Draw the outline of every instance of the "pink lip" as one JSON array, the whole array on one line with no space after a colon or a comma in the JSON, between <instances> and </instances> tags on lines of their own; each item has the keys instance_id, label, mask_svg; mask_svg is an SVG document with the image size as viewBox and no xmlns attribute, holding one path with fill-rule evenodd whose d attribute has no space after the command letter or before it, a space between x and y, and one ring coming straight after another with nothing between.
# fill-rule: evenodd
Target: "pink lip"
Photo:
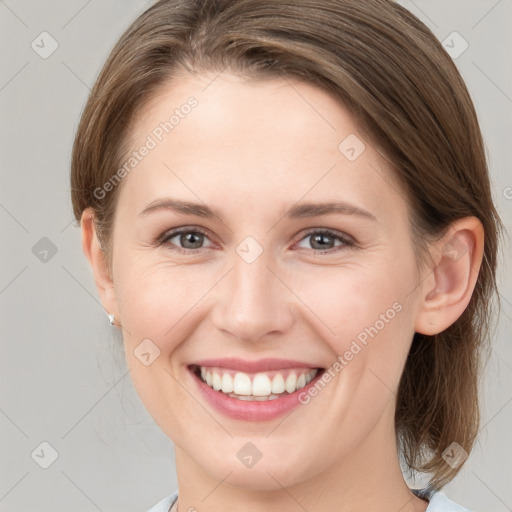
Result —
<instances>
[{"instance_id":1,"label":"pink lip","mask_svg":"<svg viewBox=\"0 0 512 512\"><path fill-rule=\"evenodd\" d=\"M321 376L324 373L320 370L313 380L304 387L290 394L278 399L265 401L245 401L230 397L222 392L214 390L204 382L193 370L194 366L187 368L200 391L210 405L221 413L235 419L245 421L268 421L283 415L301 404L298 397L303 393L307 393L309 388L313 386ZM228 360L225 359L221 360L209 360L209 362L216 361L214 366L219 366L219 362L223 361L224 363ZM291 361L287 361L292 365L289 367L297 367L297 362ZM204 364L206 361L201 361L201 366L211 366ZM303 364L299 366L310 368L311 367ZM260 360L257 367L262 368ZM251 367L249 363L250 368L254 368L254 363ZM269 360L275 362L278 360ZM233 360L230 360L232 365Z\"/></svg>"},{"instance_id":2,"label":"pink lip","mask_svg":"<svg viewBox=\"0 0 512 512\"><path fill-rule=\"evenodd\" d=\"M311 365L311 364L298 361L290 360L269 358L251 361L237 358L216 358L214 359L206 359L194 362L194 365L208 367L217 367L236 370L247 373L253 373L292 368L320 368L320 366Z\"/></svg>"}]
</instances>

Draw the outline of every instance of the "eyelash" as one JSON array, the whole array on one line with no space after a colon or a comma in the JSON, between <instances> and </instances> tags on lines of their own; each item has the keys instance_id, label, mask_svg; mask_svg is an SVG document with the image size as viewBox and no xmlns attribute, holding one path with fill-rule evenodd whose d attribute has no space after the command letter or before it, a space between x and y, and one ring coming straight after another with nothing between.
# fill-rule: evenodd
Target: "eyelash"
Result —
<instances>
[{"instance_id":1,"label":"eyelash","mask_svg":"<svg viewBox=\"0 0 512 512\"><path fill-rule=\"evenodd\" d=\"M342 235L335 231L325 228L327 229L312 229L305 233L298 241L299 242L315 234L327 235L341 241L343 245L322 251L314 249L305 249L309 254L313 253L316 255L333 254L345 249L355 248L357 247L354 241ZM183 227L165 233L156 240L157 245L161 246L165 245L169 246L172 250L181 254L190 254L198 251L204 248L192 249L188 249L176 246L172 246L167 242L171 239L183 233L198 233L208 238L209 238L209 234L203 229L196 227Z\"/></svg>"}]
</instances>

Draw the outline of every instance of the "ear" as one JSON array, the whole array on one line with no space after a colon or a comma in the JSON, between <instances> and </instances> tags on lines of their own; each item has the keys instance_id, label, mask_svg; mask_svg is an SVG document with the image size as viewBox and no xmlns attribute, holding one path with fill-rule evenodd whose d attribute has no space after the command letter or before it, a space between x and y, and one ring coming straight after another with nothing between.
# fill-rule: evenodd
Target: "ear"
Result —
<instances>
[{"instance_id":1,"label":"ear","mask_svg":"<svg viewBox=\"0 0 512 512\"><path fill-rule=\"evenodd\" d=\"M433 335L441 332L450 326L462 315L470 300L476 283L483 257L484 241L484 231L481 221L475 217L467 217L453 222L444 237L436 243L433 249L435 264L430 273L423 281L415 324L415 331L427 335Z\"/></svg>"},{"instance_id":2,"label":"ear","mask_svg":"<svg viewBox=\"0 0 512 512\"><path fill-rule=\"evenodd\" d=\"M119 324L119 318L113 280L110 275L104 251L100 243L98 238L94 221L94 213L90 207L83 212L81 219L82 241L82 247L85 255L92 269L97 290L102 304L107 313L116 316L115 325Z\"/></svg>"}]
</instances>

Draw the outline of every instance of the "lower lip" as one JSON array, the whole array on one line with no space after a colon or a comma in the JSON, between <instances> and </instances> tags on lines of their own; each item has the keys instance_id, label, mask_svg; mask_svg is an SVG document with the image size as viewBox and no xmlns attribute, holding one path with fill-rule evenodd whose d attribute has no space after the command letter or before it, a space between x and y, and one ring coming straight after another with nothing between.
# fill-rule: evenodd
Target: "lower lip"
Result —
<instances>
[{"instance_id":1,"label":"lower lip","mask_svg":"<svg viewBox=\"0 0 512 512\"><path fill-rule=\"evenodd\" d=\"M322 374L320 370L314 379L301 389L277 399L262 401L249 401L233 398L219 391L214 390L204 382L189 368L189 370L198 386L200 391L208 402L218 411L234 419L246 421L266 421L274 419L285 414L301 404L298 397L301 393L308 392L309 387L313 387Z\"/></svg>"}]
</instances>

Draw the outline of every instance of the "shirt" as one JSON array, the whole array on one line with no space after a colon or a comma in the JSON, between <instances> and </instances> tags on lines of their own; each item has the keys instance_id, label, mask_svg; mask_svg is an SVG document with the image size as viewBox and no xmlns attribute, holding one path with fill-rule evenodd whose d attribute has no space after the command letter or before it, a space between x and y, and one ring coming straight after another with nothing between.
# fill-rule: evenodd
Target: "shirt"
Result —
<instances>
[{"instance_id":1,"label":"shirt","mask_svg":"<svg viewBox=\"0 0 512 512\"><path fill-rule=\"evenodd\" d=\"M468 509L461 506L452 501L442 492L438 491L431 496L429 500L429 504L425 512L473 512ZM170 509L174 504L178 497L178 491L176 491L171 494L163 498L149 509L148 512L169 512ZM413 493L419 497L426 499L423 491L417 490L412 490Z\"/></svg>"}]
</instances>

